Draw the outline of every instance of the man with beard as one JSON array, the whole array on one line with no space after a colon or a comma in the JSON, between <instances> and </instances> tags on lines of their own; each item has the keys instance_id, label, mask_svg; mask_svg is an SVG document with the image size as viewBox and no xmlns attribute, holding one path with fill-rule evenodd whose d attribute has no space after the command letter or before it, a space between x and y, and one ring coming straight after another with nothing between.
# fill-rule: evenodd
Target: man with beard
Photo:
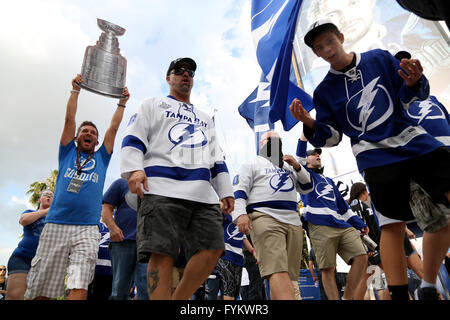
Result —
<instances>
[{"instance_id":1,"label":"man with beard","mask_svg":"<svg viewBox=\"0 0 450 320\"><path fill-rule=\"evenodd\" d=\"M64 293L64 284L67 270L67 280L66 287L70 292L67 298L71 300L86 300L88 286L93 279L100 239L99 225L102 203L103 189L107 170L113 149L115 137L123 116L125 105L129 98L128 90L125 86L123 92L124 98L120 99L101 147L96 151L99 135L95 124L89 121L83 121L76 131L76 117L78 98L80 91L79 85L82 81L81 75L77 75L72 81L72 89L67 105L64 126L60 142L58 159L59 163L58 174L53 202L47 215L35 257L33 258L27 280L27 290L25 294L25 299L45 299L61 297Z\"/></svg>"},{"instance_id":2,"label":"man with beard","mask_svg":"<svg viewBox=\"0 0 450 320\"><path fill-rule=\"evenodd\" d=\"M223 240L222 213L230 214L234 206L233 192L227 168L218 144L213 119L190 101L196 67L195 61L190 58L180 58L171 62L166 74L166 81L169 86L169 95L165 97L155 97L145 100L131 119L122 145L121 162L121 177L128 180L129 188L135 199L138 216L137 239L138 261L148 263L147 281L150 300L166 300L170 299L187 300L198 289L211 273L225 248ZM172 274L174 261L178 258L180 243L184 246L187 263L181 281L172 294ZM219 199L223 205L221 213Z\"/></svg>"}]
</instances>

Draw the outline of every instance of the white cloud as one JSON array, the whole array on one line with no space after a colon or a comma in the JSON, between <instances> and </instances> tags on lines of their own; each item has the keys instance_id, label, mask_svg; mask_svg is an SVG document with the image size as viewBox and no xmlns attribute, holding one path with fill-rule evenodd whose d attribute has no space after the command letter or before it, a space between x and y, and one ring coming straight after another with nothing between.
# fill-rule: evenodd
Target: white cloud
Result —
<instances>
[{"instance_id":1,"label":"white cloud","mask_svg":"<svg viewBox=\"0 0 450 320\"><path fill-rule=\"evenodd\" d=\"M29 203L28 199L22 198L22 199L15 196L13 196L10 201L11 204L16 205L14 204L23 205L27 207L27 208L31 208L33 206Z\"/></svg>"}]
</instances>

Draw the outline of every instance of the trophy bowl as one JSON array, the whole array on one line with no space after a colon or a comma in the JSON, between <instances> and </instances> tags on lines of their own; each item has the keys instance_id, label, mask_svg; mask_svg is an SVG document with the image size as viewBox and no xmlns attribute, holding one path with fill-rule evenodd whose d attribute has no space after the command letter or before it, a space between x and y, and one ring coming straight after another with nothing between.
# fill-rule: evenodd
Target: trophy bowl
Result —
<instances>
[{"instance_id":1,"label":"trophy bowl","mask_svg":"<svg viewBox=\"0 0 450 320\"><path fill-rule=\"evenodd\" d=\"M120 54L119 43L117 37L125 34L125 29L113 23L101 19L97 19L97 24L102 31L96 45L86 47L81 73L83 81L80 85L82 88L95 93L114 98L124 98L123 93L126 81L126 74L127 60Z\"/></svg>"}]
</instances>

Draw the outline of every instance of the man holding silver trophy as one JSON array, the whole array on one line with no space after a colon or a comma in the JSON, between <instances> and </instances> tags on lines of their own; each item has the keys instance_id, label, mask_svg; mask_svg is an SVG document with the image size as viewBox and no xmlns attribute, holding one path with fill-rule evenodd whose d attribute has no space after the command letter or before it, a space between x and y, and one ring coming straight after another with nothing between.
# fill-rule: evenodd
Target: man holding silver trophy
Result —
<instances>
[{"instance_id":1,"label":"man holding silver trophy","mask_svg":"<svg viewBox=\"0 0 450 320\"><path fill-rule=\"evenodd\" d=\"M105 31L97 42L98 50L88 47L82 69L83 76L79 73L72 81L72 89L67 104L64 126L60 142L58 161L59 161L58 173L53 203L47 215L36 254L32 262L27 281L26 299L44 300L45 299L63 297L66 274L67 278L66 287L70 292L67 298L71 300L86 300L88 286L93 279L100 239L99 224L102 205L103 190L107 169L112 155L115 138L124 114L124 109L129 98L128 88L123 86L118 94L117 86L124 84L125 76L126 60L117 58L118 47L113 35L114 25L99 19L99 25ZM95 150L99 142L99 134L94 122L85 121L76 129L76 116L80 87L107 96L120 98L101 146ZM103 50L111 49L113 53ZM118 66L115 61L121 61ZM113 78L119 75L119 79Z\"/></svg>"}]
</instances>

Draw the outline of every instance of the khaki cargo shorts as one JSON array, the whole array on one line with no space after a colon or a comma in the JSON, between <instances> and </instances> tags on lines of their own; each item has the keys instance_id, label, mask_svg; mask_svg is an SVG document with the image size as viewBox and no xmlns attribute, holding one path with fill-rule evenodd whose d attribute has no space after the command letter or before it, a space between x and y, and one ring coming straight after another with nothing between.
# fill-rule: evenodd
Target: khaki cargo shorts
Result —
<instances>
[{"instance_id":1,"label":"khaki cargo shorts","mask_svg":"<svg viewBox=\"0 0 450 320\"><path fill-rule=\"evenodd\" d=\"M261 277L265 278L274 273L287 272L291 280L298 281L300 272L303 243L303 230L301 226L296 226L280 222L269 215L255 211L248 215L252 223L252 228L250 234L256 253Z\"/></svg>"},{"instance_id":2,"label":"khaki cargo shorts","mask_svg":"<svg viewBox=\"0 0 450 320\"><path fill-rule=\"evenodd\" d=\"M344 228L336 228L327 226L315 225L309 222L308 227L311 244L314 250L319 269L323 269L327 268L336 267L336 253L348 264L351 264L351 259L357 256L366 254L366 251L363 245L358 231L354 227Z\"/></svg>"}]
</instances>

